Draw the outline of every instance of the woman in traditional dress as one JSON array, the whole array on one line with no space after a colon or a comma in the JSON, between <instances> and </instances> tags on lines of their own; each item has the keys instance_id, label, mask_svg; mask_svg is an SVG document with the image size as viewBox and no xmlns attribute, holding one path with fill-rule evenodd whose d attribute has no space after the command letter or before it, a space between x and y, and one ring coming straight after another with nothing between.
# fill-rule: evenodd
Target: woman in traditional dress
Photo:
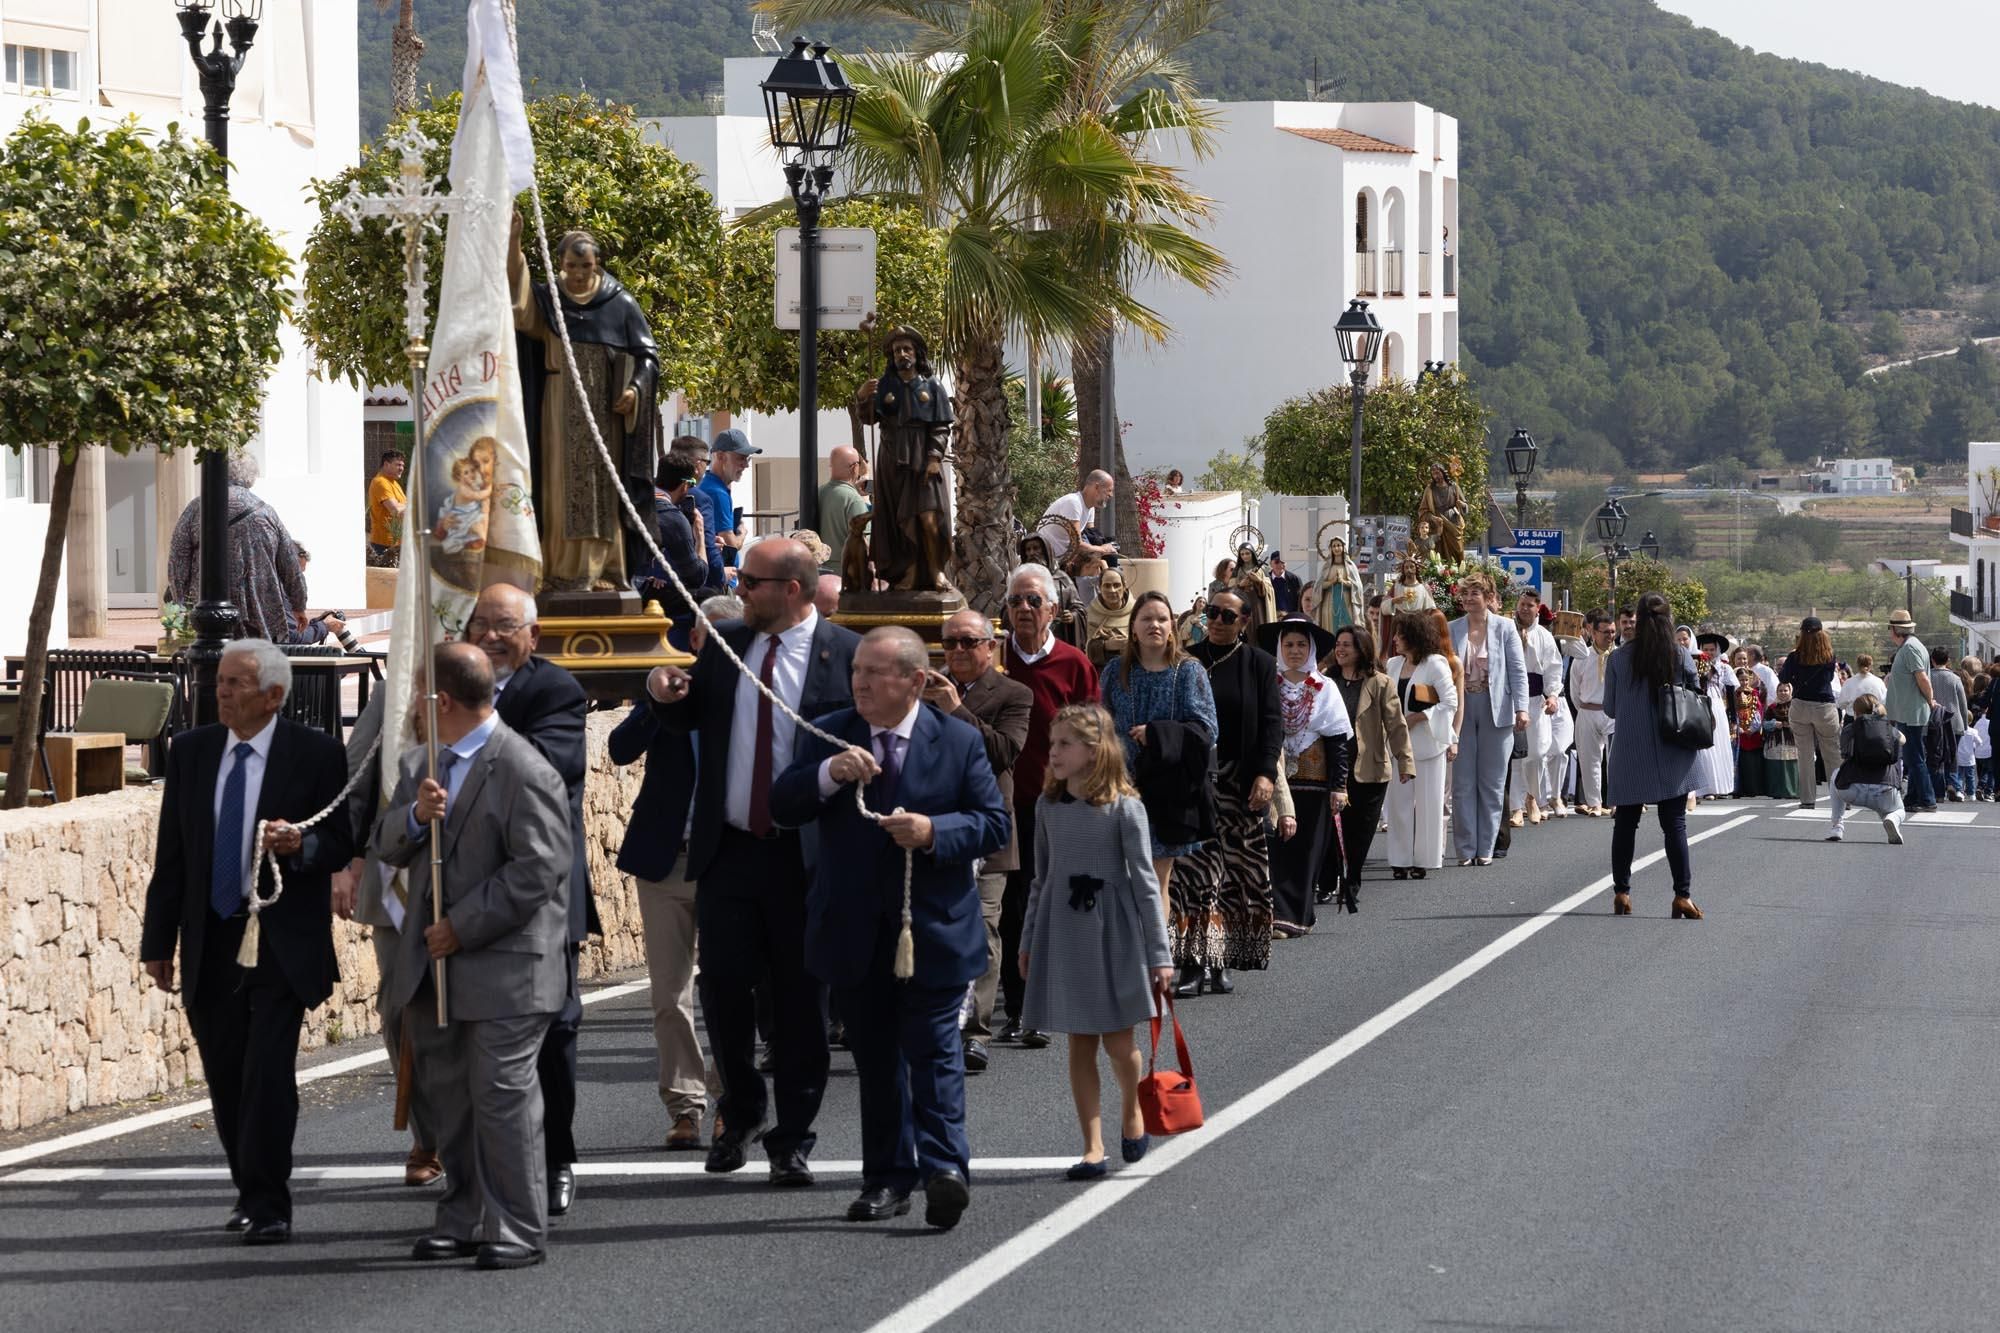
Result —
<instances>
[{"instance_id":1,"label":"woman in traditional dress","mask_svg":"<svg viewBox=\"0 0 2000 1333\"><path fill-rule=\"evenodd\" d=\"M1330 540L1326 551L1323 573L1317 584L1318 600L1315 618L1323 629L1331 632L1358 621L1365 597L1357 566L1348 558L1345 541L1337 537Z\"/></svg>"},{"instance_id":2,"label":"woman in traditional dress","mask_svg":"<svg viewBox=\"0 0 2000 1333\"><path fill-rule=\"evenodd\" d=\"M1244 640L1244 607L1240 595L1227 590L1210 600L1206 636L1191 652L1209 673L1217 720L1215 783L1217 838L1178 863L1172 882L1174 956L1181 970L1175 994L1190 998L1206 987L1222 994L1234 990L1227 969L1261 970L1268 965L1273 915L1267 848L1267 814L1276 794L1283 737L1276 664L1272 656Z\"/></svg>"},{"instance_id":3,"label":"woman in traditional dress","mask_svg":"<svg viewBox=\"0 0 2000 1333\"><path fill-rule=\"evenodd\" d=\"M1322 865L1329 855L1339 859L1331 834L1334 814L1346 806L1353 728L1340 690L1316 669L1316 658L1333 653L1333 636L1305 618L1291 617L1259 632L1261 645L1276 648L1281 715L1284 732L1282 766L1293 799L1296 833L1269 847L1275 933L1291 939L1310 933L1314 925L1316 893Z\"/></svg>"},{"instance_id":4,"label":"woman in traditional dress","mask_svg":"<svg viewBox=\"0 0 2000 1333\"><path fill-rule=\"evenodd\" d=\"M1455 719L1460 700L1451 665L1439 645L1448 644L1429 611L1398 617L1395 627L1396 654L1384 665L1407 725L1415 779L1387 787L1384 805L1387 827L1385 850L1394 879L1424 878L1428 870L1441 867L1443 860L1446 766L1456 747Z\"/></svg>"}]
</instances>

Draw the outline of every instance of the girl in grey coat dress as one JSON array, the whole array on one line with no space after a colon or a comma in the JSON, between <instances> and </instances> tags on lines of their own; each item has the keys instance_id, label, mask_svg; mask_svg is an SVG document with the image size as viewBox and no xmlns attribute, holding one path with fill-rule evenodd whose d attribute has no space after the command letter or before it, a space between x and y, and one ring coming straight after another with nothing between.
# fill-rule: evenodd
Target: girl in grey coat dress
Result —
<instances>
[{"instance_id":1,"label":"girl in grey coat dress","mask_svg":"<svg viewBox=\"0 0 2000 1333\"><path fill-rule=\"evenodd\" d=\"M1124 1160L1138 1161L1149 1146L1136 1096L1143 1062L1132 1028L1152 1017L1174 974L1145 810L1126 774L1121 742L1110 714L1095 704L1062 708L1051 724L1046 790L1037 803L1036 864L1022 933L1019 966L1026 983L1022 1023L1031 1028L1069 1034L1069 1077L1084 1141L1084 1156L1067 1172L1071 1179L1093 1179L1106 1173L1097 1059L1100 1042L1112 1065L1121 1095L1121 1135Z\"/></svg>"},{"instance_id":2,"label":"girl in grey coat dress","mask_svg":"<svg viewBox=\"0 0 2000 1333\"><path fill-rule=\"evenodd\" d=\"M1638 825L1646 805L1655 805L1673 880L1672 918L1700 920L1704 915L1691 899L1691 869L1686 829L1687 795L1697 787L1696 767L1701 751L1669 743L1661 737L1658 712L1658 688L1669 681L1698 689L1693 656L1676 643L1674 626L1665 596L1649 591L1638 599L1634 637L1611 654L1605 669L1604 702L1606 716L1618 723L1609 763L1607 798L1616 811L1612 845L1614 914L1630 915L1631 869Z\"/></svg>"}]
</instances>

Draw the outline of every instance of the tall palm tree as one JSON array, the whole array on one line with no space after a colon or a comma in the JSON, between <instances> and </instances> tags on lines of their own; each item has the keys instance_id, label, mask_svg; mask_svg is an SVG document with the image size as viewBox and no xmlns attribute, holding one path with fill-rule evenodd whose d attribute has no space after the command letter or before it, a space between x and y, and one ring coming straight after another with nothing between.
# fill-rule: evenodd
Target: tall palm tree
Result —
<instances>
[{"instance_id":1,"label":"tall palm tree","mask_svg":"<svg viewBox=\"0 0 2000 1333\"><path fill-rule=\"evenodd\" d=\"M894 19L915 29L907 54L852 57L843 62L858 94L846 167L854 189L911 204L945 232L948 270L942 347L955 372L958 423L955 442L958 499L953 576L977 605L991 609L1012 565L1012 490L1006 462L1007 408L1003 380L1004 342L1015 335L1042 349L1097 341L1123 325L1160 339L1169 331L1161 316L1132 294L1139 280L1157 273L1211 287L1227 269L1221 254L1188 230L1207 216L1209 202L1192 192L1177 171L1151 156L1146 138L1154 129L1203 129L1191 97L1172 94L1187 83L1175 62L1134 42L1118 51L1106 16L1121 6L1073 0L768 0L780 23L795 28L851 19Z\"/></svg>"},{"instance_id":2,"label":"tall palm tree","mask_svg":"<svg viewBox=\"0 0 2000 1333\"><path fill-rule=\"evenodd\" d=\"M391 70L392 107L396 115L411 112L417 108L418 69L426 44L416 30L414 0L376 0L378 12L386 12L391 3L398 3L398 19L392 35Z\"/></svg>"}]
</instances>

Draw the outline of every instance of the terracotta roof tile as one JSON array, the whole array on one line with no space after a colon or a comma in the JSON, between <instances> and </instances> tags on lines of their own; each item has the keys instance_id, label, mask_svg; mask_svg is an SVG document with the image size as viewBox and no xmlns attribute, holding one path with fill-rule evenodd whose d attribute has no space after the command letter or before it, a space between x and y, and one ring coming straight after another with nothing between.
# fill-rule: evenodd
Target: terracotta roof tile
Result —
<instances>
[{"instance_id":1,"label":"terracotta roof tile","mask_svg":"<svg viewBox=\"0 0 2000 1333\"><path fill-rule=\"evenodd\" d=\"M1349 151L1414 154L1414 148L1399 145L1371 136L1343 129L1280 127L1284 132Z\"/></svg>"}]
</instances>

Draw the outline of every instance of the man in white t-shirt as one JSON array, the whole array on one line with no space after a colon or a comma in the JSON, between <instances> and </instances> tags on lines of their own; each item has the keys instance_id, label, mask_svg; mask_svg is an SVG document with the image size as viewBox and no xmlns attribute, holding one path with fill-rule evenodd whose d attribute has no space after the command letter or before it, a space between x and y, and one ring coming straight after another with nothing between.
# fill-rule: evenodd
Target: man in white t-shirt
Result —
<instances>
[{"instance_id":1,"label":"man in white t-shirt","mask_svg":"<svg viewBox=\"0 0 2000 1333\"><path fill-rule=\"evenodd\" d=\"M1051 503L1037 528L1046 543L1052 562L1060 566L1070 552L1071 540L1068 529L1064 525L1048 521L1055 516L1073 521L1079 534L1094 523L1096 508L1109 502L1113 496L1115 483L1110 473L1098 469L1088 475L1079 491L1068 494ZM1084 540L1080 545L1083 553L1109 557L1117 555L1117 543L1092 544Z\"/></svg>"}]
</instances>

